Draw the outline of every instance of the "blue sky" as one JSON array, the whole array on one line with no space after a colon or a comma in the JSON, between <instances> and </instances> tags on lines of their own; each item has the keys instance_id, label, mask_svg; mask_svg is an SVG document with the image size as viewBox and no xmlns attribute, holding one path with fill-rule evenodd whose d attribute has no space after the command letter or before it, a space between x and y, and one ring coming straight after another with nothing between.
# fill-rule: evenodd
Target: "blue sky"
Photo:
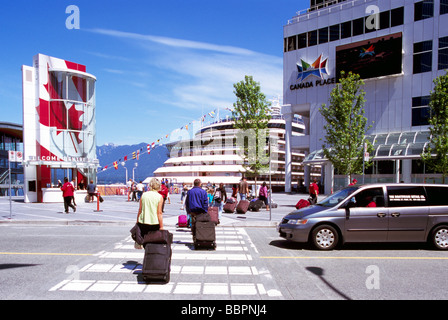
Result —
<instances>
[{"instance_id":1,"label":"blue sky","mask_svg":"<svg viewBox=\"0 0 448 320\"><path fill-rule=\"evenodd\" d=\"M282 94L282 71L283 27L296 12L309 7L309 0L219 0L125 1L112 0L106 1L16 0L3 3L0 12L0 37L2 45L0 52L0 99L1 121L22 123L21 65L32 65L32 58L35 54L40 53L86 65L87 72L97 76L97 144L113 143L118 145L143 143L150 143L188 124L215 109L221 108L221 115L225 115L224 109L231 106L236 99L233 93L233 84L244 79L244 75L252 75L269 99ZM76 5L80 11L80 30L70 30L66 28L66 8L70 5Z\"/></svg>"}]
</instances>

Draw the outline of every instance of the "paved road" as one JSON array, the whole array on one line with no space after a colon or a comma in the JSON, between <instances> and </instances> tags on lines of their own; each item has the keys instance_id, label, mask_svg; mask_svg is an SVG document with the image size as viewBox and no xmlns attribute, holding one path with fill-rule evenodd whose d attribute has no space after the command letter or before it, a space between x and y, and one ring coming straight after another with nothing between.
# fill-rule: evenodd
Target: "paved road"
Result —
<instances>
[{"instance_id":1,"label":"paved road","mask_svg":"<svg viewBox=\"0 0 448 320\"><path fill-rule=\"evenodd\" d=\"M173 203L167 207L165 216L167 227L174 235L171 281L166 285L146 285L141 280L142 251L135 250L128 233L135 220L136 203L127 203L123 197L107 197L100 213L95 213L92 204L79 204L77 213L64 214L60 204L52 205L13 203L14 213L12 220L8 219L9 203L0 198L0 210L2 218L0 225L0 300L34 299L57 300L101 299L170 300L199 301L208 300L236 301L295 300L354 300L447 299L448 256L446 252L435 251L424 245L352 245L330 252L315 251L304 245L290 243L279 238L274 226L296 201L297 195L278 195L279 208L274 210L272 222L267 212L249 213L242 218L236 215L224 215L217 230L217 251L197 251L192 249L192 238L189 230L175 227L180 209L179 199L173 199Z\"/></svg>"}]
</instances>

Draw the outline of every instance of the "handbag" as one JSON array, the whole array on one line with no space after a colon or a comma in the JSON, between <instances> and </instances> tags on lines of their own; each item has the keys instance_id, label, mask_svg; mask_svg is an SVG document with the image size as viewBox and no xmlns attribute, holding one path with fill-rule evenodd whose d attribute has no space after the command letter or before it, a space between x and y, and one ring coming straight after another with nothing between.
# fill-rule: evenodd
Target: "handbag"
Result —
<instances>
[{"instance_id":1,"label":"handbag","mask_svg":"<svg viewBox=\"0 0 448 320\"><path fill-rule=\"evenodd\" d=\"M142 245L144 240L141 235L141 231L139 226L140 225L136 224L135 225L130 231L132 239L139 245Z\"/></svg>"}]
</instances>

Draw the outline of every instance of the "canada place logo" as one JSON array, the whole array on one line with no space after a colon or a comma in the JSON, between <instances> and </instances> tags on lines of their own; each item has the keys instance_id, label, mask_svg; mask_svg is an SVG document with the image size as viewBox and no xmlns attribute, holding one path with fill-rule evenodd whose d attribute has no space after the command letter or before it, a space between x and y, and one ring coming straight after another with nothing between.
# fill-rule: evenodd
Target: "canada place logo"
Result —
<instances>
[{"instance_id":1,"label":"canada place logo","mask_svg":"<svg viewBox=\"0 0 448 320\"><path fill-rule=\"evenodd\" d=\"M362 58L366 57L367 56L373 56L371 57L375 56L375 52L374 50L375 48L372 44L368 49L362 48L361 49L359 57Z\"/></svg>"},{"instance_id":2,"label":"canada place logo","mask_svg":"<svg viewBox=\"0 0 448 320\"><path fill-rule=\"evenodd\" d=\"M308 77L313 75L321 79L324 79L323 75L329 75L329 73L327 67L328 63L327 65L328 58L324 60L323 59L323 54L322 54L311 64L310 64L301 59L301 66L298 62L297 65L298 71L298 75L297 79L300 79L301 82L308 78Z\"/></svg>"}]
</instances>

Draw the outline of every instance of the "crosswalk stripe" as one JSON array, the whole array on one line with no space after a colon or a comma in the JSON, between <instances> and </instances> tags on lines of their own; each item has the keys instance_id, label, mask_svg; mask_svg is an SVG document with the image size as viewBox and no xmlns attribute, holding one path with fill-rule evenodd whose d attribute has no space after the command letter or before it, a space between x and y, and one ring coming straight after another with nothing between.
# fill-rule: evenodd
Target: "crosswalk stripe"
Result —
<instances>
[{"instance_id":1,"label":"crosswalk stripe","mask_svg":"<svg viewBox=\"0 0 448 320\"><path fill-rule=\"evenodd\" d=\"M171 274L176 276L176 281L163 285L147 285L143 282L117 279L119 273L137 275L141 274L144 251L134 249L134 242L130 236L115 244L112 251L101 251L94 255L98 259L98 263L90 263L78 270L78 277L64 280L52 287L50 291L108 292L127 293L150 293L182 295L217 295L230 297L235 296L255 296L282 297L281 291L274 289L268 289L258 280L265 279L270 274L266 269L260 270L252 264L253 259L249 248L258 253L249 236L244 229L226 230L217 230L217 249L212 251L192 250L193 243L191 233L177 232L177 229L170 229L174 236L171 270ZM185 280L197 275L199 281L182 281L183 276L188 276ZM102 279L108 275L117 274L111 279ZM101 280L81 279L79 278L94 278L99 276ZM227 261L227 265L219 265L219 262ZM114 260L122 260L127 261L120 263L114 262ZM254 283L247 283L248 279L253 279ZM204 262L204 265L198 265L197 262ZM211 262L205 266L206 261Z\"/></svg>"}]
</instances>

